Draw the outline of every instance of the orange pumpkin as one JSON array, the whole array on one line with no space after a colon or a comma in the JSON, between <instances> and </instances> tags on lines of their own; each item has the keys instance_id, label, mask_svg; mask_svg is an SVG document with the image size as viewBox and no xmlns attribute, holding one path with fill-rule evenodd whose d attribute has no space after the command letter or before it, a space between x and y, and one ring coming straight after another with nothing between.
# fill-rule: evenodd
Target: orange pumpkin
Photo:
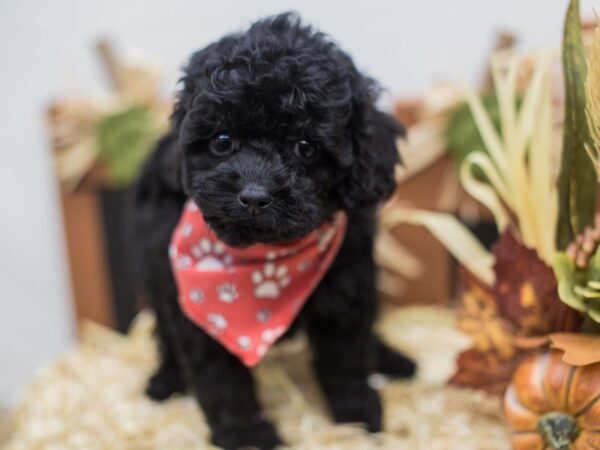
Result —
<instances>
[{"instance_id":1,"label":"orange pumpkin","mask_svg":"<svg viewBox=\"0 0 600 450\"><path fill-rule=\"evenodd\" d=\"M524 360L516 370L504 398L504 410L507 421L512 430L512 442L515 450L587 450L600 449L600 363L577 367L565 363L561 360L563 353L558 351L550 351Z\"/></svg>"}]
</instances>

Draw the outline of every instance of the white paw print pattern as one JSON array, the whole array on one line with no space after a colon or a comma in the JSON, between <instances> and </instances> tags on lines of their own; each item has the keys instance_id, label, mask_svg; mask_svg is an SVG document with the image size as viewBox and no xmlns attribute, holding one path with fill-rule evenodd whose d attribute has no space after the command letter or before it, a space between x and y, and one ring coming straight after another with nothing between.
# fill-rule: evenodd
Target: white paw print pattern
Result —
<instances>
[{"instance_id":1,"label":"white paw print pattern","mask_svg":"<svg viewBox=\"0 0 600 450\"><path fill-rule=\"evenodd\" d=\"M193 225L190 223L184 223L181 228L181 233L184 238L187 238L192 234L193 230Z\"/></svg>"},{"instance_id":2,"label":"white paw print pattern","mask_svg":"<svg viewBox=\"0 0 600 450\"><path fill-rule=\"evenodd\" d=\"M180 270L187 269L191 268L193 262L191 257L187 255L180 255L182 256L177 256L175 260L175 265L176 269Z\"/></svg>"},{"instance_id":3,"label":"white paw print pattern","mask_svg":"<svg viewBox=\"0 0 600 450\"><path fill-rule=\"evenodd\" d=\"M281 294L282 289L288 286L291 281L291 277L289 276L287 267L284 265L278 266L272 262L267 262L264 266L262 270L256 270L251 273L251 280L255 286L254 291L254 296L257 298L269 298L273 299L278 298Z\"/></svg>"},{"instance_id":4,"label":"white paw print pattern","mask_svg":"<svg viewBox=\"0 0 600 450\"><path fill-rule=\"evenodd\" d=\"M192 288L189 293L189 297L192 302L196 304L201 304L204 300L204 294L202 290L196 288Z\"/></svg>"},{"instance_id":5,"label":"white paw print pattern","mask_svg":"<svg viewBox=\"0 0 600 450\"><path fill-rule=\"evenodd\" d=\"M250 350L252 347L252 343L251 339L247 336L242 335L237 338L237 343L240 349L245 350Z\"/></svg>"},{"instance_id":6,"label":"white paw print pattern","mask_svg":"<svg viewBox=\"0 0 600 450\"><path fill-rule=\"evenodd\" d=\"M225 330L228 326L228 322L224 316L220 314L212 313L207 315L207 319L212 326L217 330L215 331L221 331Z\"/></svg>"},{"instance_id":7,"label":"white paw print pattern","mask_svg":"<svg viewBox=\"0 0 600 450\"><path fill-rule=\"evenodd\" d=\"M307 271L310 267L310 261L307 260L303 260L297 264L297 268L299 272L303 273Z\"/></svg>"},{"instance_id":8,"label":"white paw print pattern","mask_svg":"<svg viewBox=\"0 0 600 450\"><path fill-rule=\"evenodd\" d=\"M225 282L220 284L216 288L216 289L219 300L225 303L233 303L238 297L238 292L235 284Z\"/></svg>"},{"instance_id":9,"label":"white paw print pattern","mask_svg":"<svg viewBox=\"0 0 600 450\"><path fill-rule=\"evenodd\" d=\"M266 329L262 332L261 337L264 341L268 343L272 343L274 342L285 332L286 328L283 326L278 326L278 327L270 329Z\"/></svg>"},{"instance_id":10,"label":"white paw print pattern","mask_svg":"<svg viewBox=\"0 0 600 450\"><path fill-rule=\"evenodd\" d=\"M203 238L195 245L191 249L192 254L196 259L198 261L194 267L198 270L222 270L230 266L232 262L232 256L225 252L225 244L219 241L214 242L207 238Z\"/></svg>"},{"instance_id":11,"label":"white paw print pattern","mask_svg":"<svg viewBox=\"0 0 600 450\"><path fill-rule=\"evenodd\" d=\"M256 314L256 320L261 323L266 323L270 321L272 316L272 314L270 310L265 308L258 310Z\"/></svg>"}]
</instances>

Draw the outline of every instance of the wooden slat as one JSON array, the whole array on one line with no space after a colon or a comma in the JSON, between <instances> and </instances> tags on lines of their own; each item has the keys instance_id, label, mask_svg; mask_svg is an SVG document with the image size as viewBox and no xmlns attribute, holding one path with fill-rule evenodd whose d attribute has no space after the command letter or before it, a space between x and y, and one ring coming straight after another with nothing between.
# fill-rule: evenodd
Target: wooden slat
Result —
<instances>
[{"instance_id":1,"label":"wooden slat","mask_svg":"<svg viewBox=\"0 0 600 450\"><path fill-rule=\"evenodd\" d=\"M114 326L114 315L112 309L108 273L106 264L105 243L97 195L91 191L82 190L76 193L62 193L61 198L65 235L69 261L71 285L75 312L78 322L85 318L109 326Z\"/></svg>"}]
</instances>

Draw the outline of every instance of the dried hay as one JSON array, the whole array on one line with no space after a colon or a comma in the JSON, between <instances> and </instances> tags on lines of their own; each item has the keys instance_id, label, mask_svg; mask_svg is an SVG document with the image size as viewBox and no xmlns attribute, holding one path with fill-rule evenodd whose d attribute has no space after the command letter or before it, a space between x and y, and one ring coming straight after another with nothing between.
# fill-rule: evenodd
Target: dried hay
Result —
<instances>
[{"instance_id":1,"label":"dried hay","mask_svg":"<svg viewBox=\"0 0 600 450\"><path fill-rule=\"evenodd\" d=\"M371 381L382 386L386 432L370 436L357 426L334 426L327 417L322 400L308 369L308 354L304 341L299 339L277 348L257 370L260 391L267 414L276 422L283 437L294 449L390 449L463 450L474 449L497 450L509 448L507 432L503 423L499 401L479 393L447 387L442 383L454 370L454 356L469 343L454 330L450 311L434 307L418 307L389 311L380 323L380 330L387 340L414 356L420 363L419 377L414 381L387 383L375 376ZM21 405L15 416L14 431L4 450L82 450L145 450L158 449L181 450L214 448L207 442L208 430L192 397L174 398L162 404L153 403L143 395L146 380L157 362L151 334L154 320L150 313L141 313L127 337L90 323L84 325L79 344L45 369L26 387Z\"/></svg>"}]
</instances>

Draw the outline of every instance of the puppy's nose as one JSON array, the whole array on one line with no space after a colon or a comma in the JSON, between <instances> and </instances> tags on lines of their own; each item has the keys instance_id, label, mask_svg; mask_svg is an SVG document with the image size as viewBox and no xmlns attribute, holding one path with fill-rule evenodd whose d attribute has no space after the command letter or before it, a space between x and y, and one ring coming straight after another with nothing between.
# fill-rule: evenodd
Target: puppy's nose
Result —
<instances>
[{"instance_id":1,"label":"puppy's nose","mask_svg":"<svg viewBox=\"0 0 600 450\"><path fill-rule=\"evenodd\" d=\"M272 195L268 191L264 186L254 183L250 183L244 187L238 196L238 201L250 214L255 216L261 214L269 206L273 199Z\"/></svg>"}]
</instances>

